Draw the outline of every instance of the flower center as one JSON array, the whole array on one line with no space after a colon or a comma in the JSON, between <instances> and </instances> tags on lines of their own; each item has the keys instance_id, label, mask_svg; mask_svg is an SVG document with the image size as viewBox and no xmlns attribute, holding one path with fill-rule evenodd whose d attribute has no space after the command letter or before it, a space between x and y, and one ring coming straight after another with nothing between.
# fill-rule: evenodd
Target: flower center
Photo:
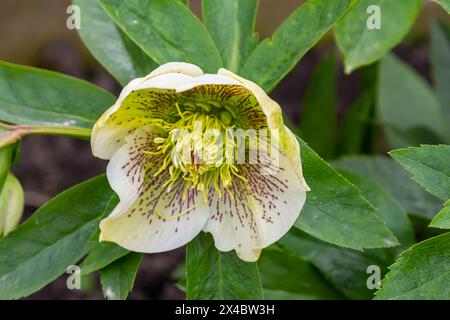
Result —
<instances>
[{"instance_id":1,"label":"flower center","mask_svg":"<svg viewBox=\"0 0 450 320\"><path fill-rule=\"evenodd\" d=\"M213 185L215 189L221 196L220 184L232 195L228 188L235 177L247 181L239 174L239 170L234 163L235 155L238 149L238 142L234 138L232 132L238 122L232 109L215 101L204 101L199 102L185 101L175 104L176 113L171 117L174 121L155 120L154 125L161 129L161 135L153 139L157 146L155 151L143 151L149 155L161 155L163 159L159 168L154 175L156 176L167 169L171 177L165 183L169 191L179 179L185 180L184 197L189 189L196 189L203 192L206 199L209 186Z\"/></svg>"}]
</instances>

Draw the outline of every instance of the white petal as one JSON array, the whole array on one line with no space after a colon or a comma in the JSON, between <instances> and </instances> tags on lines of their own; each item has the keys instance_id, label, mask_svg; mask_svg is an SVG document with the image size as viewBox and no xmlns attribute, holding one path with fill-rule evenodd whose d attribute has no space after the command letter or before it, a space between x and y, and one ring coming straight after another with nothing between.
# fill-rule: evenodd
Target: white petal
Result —
<instances>
[{"instance_id":1,"label":"white petal","mask_svg":"<svg viewBox=\"0 0 450 320\"><path fill-rule=\"evenodd\" d=\"M226 69L222 68L218 72L219 75L225 76L233 79L246 88L251 91L256 98L267 117L268 125L270 129L279 128L283 126L282 112L281 108L278 103L271 99L266 93L263 89L253 82L243 78Z\"/></svg>"},{"instance_id":2,"label":"white petal","mask_svg":"<svg viewBox=\"0 0 450 320\"><path fill-rule=\"evenodd\" d=\"M106 111L96 123L92 131L91 146L93 155L99 158L107 160L111 158L115 151L123 145L123 139L129 130L129 128L119 128L108 126L107 122L111 115L119 109L124 99L144 81L144 78L138 78L133 80L126 86L125 86L120 94L118 99L115 104Z\"/></svg>"},{"instance_id":3,"label":"white petal","mask_svg":"<svg viewBox=\"0 0 450 320\"><path fill-rule=\"evenodd\" d=\"M138 86L135 90L144 89L161 89L174 90L177 92L181 92L186 91L195 87L203 85L240 85L238 81L226 76L211 74L205 74L195 77L188 75L177 73L168 73L147 79Z\"/></svg>"},{"instance_id":4,"label":"white petal","mask_svg":"<svg viewBox=\"0 0 450 320\"><path fill-rule=\"evenodd\" d=\"M306 191L310 191L311 190L304 179L301 161L301 154L299 142L293 132L288 128L284 125L284 136L281 142L281 147L288 156L291 164L301 183Z\"/></svg>"},{"instance_id":5,"label":"white petal","mask_svg":"<svg viewBox=\"0 0 450 320\"><path fill-rule=\"evenodd\" d=\"M120 199L120 204L115 211L123 211L127 209L133 204L144 187L144 178L159 169L158 163L160 160L160 156L150 156L143 151L156 151L156 146L153 141L154 137L150 127L144 127L136 130L135 133L126 138L126 144L116 151L107 166L107 177L112 189L117 193Z\"/></svg>"},{"instance_id":6,"label":"white petal","mask_svg":"<svg viewBox=\"0 0 450 320\"><path fill-rule=\"evenodd\" d=\"M276 129L280 130L281 147L285 152L289 159L298 177L306 190L310 190L304 179L302 169L300 155L300 149L298 141L294 134L284 125L281 108L278 103L271 99L263 89L253 82L243 78L226 69L222 68L218 71L218 75L223 75L234 79L253 93L266 116L269 129L273 130Z\"/></svg>"},{"instance_id":7,"label":"white petal","mask_svg":"<svg viewBox=\"0 0 450 320\"><path fill-rule=\"evenodd\" d=\"M131 131L135 130L140 123L136 121L128 126L122 125L123 126L114 125L109 120L113 114L119 110L125 98L133 91L143 89L160 89L173 90L176 92L183 92L198 86L211 84L230 85L241 85L237 81L229 77L220 75L205 74L197 67L193 65L182 63L171 63L159 67L146 77L133 80L124 88L115 104L109 109L105 113L97 122L92 132L91 145L94 156L104 159L110 159L116 150L120 148L124 143L124 138Z\"/></svg>"},{"instance_id":8,"label":"white petal","mask_svg":"<svg viewBox=\"0 0 450 320\"><path fill-rule=\"evenodd\" d=\"M162 186L168 177L162 174L147 183L144 191L136 200L132 207L124 211L117 210L109 217L101 221L100 227L101 231L100 240L114 242L131 251L150 253L163 252L177 248L191 241L202 229L208 219L210 213L201 193L189 191L185 200L183 198L183 185L179 184L176 188L168 193Z\"/></svg>"},{"instance_id":9,"label":"white petal","mask_svg":"<svg viewBox=\"0 0 450 320\"><path fill-rule=\"evenodd\" d=\"M228 251L235 249L237 254L245 261L257 261L260 250L272 244L281 238L290 229L297 219L306 199L306 191L298 179L286 156L280 156L280 170L275 175L264 175L255 166L244 174L248 180L248 184L238 180L234 180L231 189L234 196L232 200L225 191L220 199L214 191L209 200L211 216L203 230L212 233L217 248L222 251ZM251 187L250 191L247 186Z\"/></svg>"},{"instance_id":10,"label":"white petal","mask_svg":"<svg viewBox=\"0 0 450 320\"><path fill-rule=\"evenodd\" d=\"M187 63L179 62L171 62L160 66L144 77L134 79L129 82L122 90L116 102L107 112L106 117L108 117L113 113L119 109L123 101L132 91L137 90L141 88L149 88L146 86L141 86L145 81L165 74L184 75L191 77L195 77L203 75L203 71L195 65ZM156 89L161 87L155 86Z\"/></svg>"},{"instance_id":11,"label":"white petal","mask_svg":"<svg viewBox=\"0 0 450 320\"><path fill-rule=\"evenodd\" d=\"M160 75L170 73L179 73L192 76L194 77L202 75L203 73L202 69L195 65L189 63L181 62L170 62L160 66L154 70L148 75L144 78L147 79Z\"/></svg>"}]
</instances>

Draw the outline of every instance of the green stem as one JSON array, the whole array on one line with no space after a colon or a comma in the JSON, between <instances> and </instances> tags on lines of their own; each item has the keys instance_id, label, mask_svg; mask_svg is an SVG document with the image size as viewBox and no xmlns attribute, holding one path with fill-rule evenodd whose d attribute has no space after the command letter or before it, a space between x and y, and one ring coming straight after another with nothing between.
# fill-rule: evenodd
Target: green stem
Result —
<instances>
[{"instance_id":1,"label":"green stem","mask_svg":"<svg viewBox=\"0 0 450 320\"><path fill-rule=\"evenodd\" d=\"M82 139L90 139L91 135L91 129L80 128L68 127L63 127L41 126L30 126L24 128L26 135L60 135L74 137Z\"/></svg>"},{"instance_id":2,"label":"green stem","mask_svg":"<svg viewBox=\"0 0 450 320\"><path fill-rule=\"evenodd\" d=\"M52 126L39 126L17 125L8 125L0 122L0 128L6 129L3 133L0 129L0 148L11 144L16 142L25 136L34 135L57 135L68 136L86 140L90 139L91 135L91 129L79 128L74 127Z\"/></svg>"}]
</instances>

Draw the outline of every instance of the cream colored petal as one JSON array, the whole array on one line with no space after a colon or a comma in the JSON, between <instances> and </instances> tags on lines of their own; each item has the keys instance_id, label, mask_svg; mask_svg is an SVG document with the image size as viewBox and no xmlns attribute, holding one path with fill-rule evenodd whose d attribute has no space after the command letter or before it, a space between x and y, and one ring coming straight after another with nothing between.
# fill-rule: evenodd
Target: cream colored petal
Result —
<instances>
[{"instance_id":1,"label":"cream colored petal","mask_svg":"<svg viewBox=\"0 0 450 320\"><path fill-rule=\"evenodd\" d=\"M253 189L253 195L267 194L267 197L260 197L260 202L256 196L255 207L257 214L258 229L261 242L257 248L264 248L276 242L289 231L298 218L306 200L306 193L307 191L301 181L297 179L295 170L292 166L290 161L286 155L281 154L278 165L270 169L274 171L269 173L260 170L264 174L260 176L254 175L249 178L249 184L258 186ZM269 184L258 185L258 181L265 181Z\"/></svg>"},{"instance_id":2,"label":"cream colored petal","mask_svg":"<svg viewBox=\"0 0 450 320\"><path fill-rule=\"evenodd\" d=\"M135 201L133 205L123 212L121 206L109 217L101 221L100 226L101 231L100 241L114 242L131 251L150 253L162 252L174 249L184 245L193 239L202 229L208 219L210 213L201 193L193 191L188 192L186 198L183 198L183 185L179 184L169 192L162 186L168 178L167 174L163 173L145 184L143 191Z\"/></svg>"},{"instance_id":3,"label":"cream colored petal","mask_svg":"<svg viewBox=\"0 0 450 320\"><path fill-rule=\"evenodd\" d=\"M303 174L302 166L301 161L301 152L299 142L293 132L287 127L283 125L283 129L280 130L280 137L281 135L280 144L280 148L287 156L300 182L303 186L306 191L311 191L305 180Z\"/></svg>"},{"instance_id":4,"label":"cream colored petal","mask_svg":"<svg viewBox=\"0 0 450 320\"><path fill-rule=\"evenodd\" d=\"M138 78L133 80L126 86L125 86L120 94L118 99L115 104L106 111L96 123L92 131L91 142L91 146L93 155L99 158L107 160L111 158L115 151L123 145L125 136L128 134L129 128L117 128L117 127L108 125L108 121L112 114L118 110L124 99L144 81L144 78Z\"/></svg>"},{"instance_id":5,"label":"cream colored petal","mask_svg":"<svg viewBox=\"0 0 450 320\"><path fill-rule=\"evenodd\" d=\"M240 85L237 81L229 77L220 75L212 74L205 74L195 77L188 75L176 73L168 73L158 76L147 79L138 86L135 90L144 89L159 89L174 90L177 92L181 92L186 91L195 87L203 85Z\"/></svg>"},{"instance_id":6,"label":"cream colored petal","mask_svg":"<svg viewBox=\"0 0 450 320\"><path fill-rule=\"evenodd\" d=\"M172 92L183 92L198 86L215 84L220 85L228 85L239 84L236 80L225 76L206 74L201 74L201 70L192 65L180 63L175 63L172 65L164 65L157 69L145 78L136 79L131 82L124 88L117 101L97 122L92 132L91 145L94 156L104 159L110 159L116 150L124 144L124 138L138 127L148 123L148 119L129 121L126 119L119 119L119 121L112 121L112 116L121 110L124 101L133 91L145 89L158 89L156 96L165 94L159 90L168 90L168 93ZM151 116L151 111L146 114ZM147 108L151 109L151 105Z\"/></svg>"},{"instance_id":7,"label":"cream colored petal","mask_svg":"<svg viewBox=\"0 0 450 320\"><path fill-rule=\"evenodd\" d=\"M219 75L225 76L233 79L253 93L267 117L268 125L270 129L281 128L283 125L282 112L281 108L278 103L273 100L267 95L263 89L253 82L243 78L226 69L222 68L218 72Z\"/></svg>"},{"instance_id":8,"label":"cream colored petal","mask_svg":"<svg viewBox=\"0 0 450 320\"><path fill-rule=\"evenodd\" d=\"M300 154L300 149L298 141L294 134L284 125L281 108L278 103L273 100L267 95L263 89L256 84L233 73L226 69L222 68L218 70L218 74L232 78L240 82L240 83L254 94L261 107L266 115L269 129L274 130L279 130L280 142L282 151L287 155L295 172L306 190L310 190L304 179L302 170Z\"/></svg>"},{"instance_id":9,"label":"cream colored petal","mask_svg":"<svg viewBox=\"0 0 450 320\"><path fill-rule=\"evenodd\" d=\"M147 79L164 74L171 73L179 73L195 77L202 75L203 73L202 69L195 65L189 63L181 62L170 62L160 66L154 70L148 75L144 78Z\"/></svg>"},{"instance_id":10,"label":"cream colored petal","mask_svg":"<svg viewBox=\"0 0 450 320\"><path fill-rule=\"evenodd\" d=\"M108 164L107 169L107 177L111 187L118 195L120 199L120 205L114 210L120 212L129 208L135 201L144 188L144 180L148 176L153 174L159 167L158 163L162 160L160 155L148 155L143 151L156 151L157 145L153 143L155 136L150 127L144 127L138 129L131 135L126 138L126 144L119 148L115 153Z\"/></svg>"},{"instance_id":11,"label":"cream colored petal","mask_svg":"<svg viewBox=\"0 0 450 320\"><path fill-rule=\"evenodd\" d=\"M171 62L160 66L144 77L138 78L132 80L125 86L121 92L117 101L102 117L105 120L118 109L121 105L123 101L131 92L140 88L148 88L152 86L140 86L146 81L147 83L156 84L153 88L165 88L156 85L158 81L153 82L149 82L146 80L149 80L165 74L174 74L175 77L180 74L190 76L183 79L190 79L191 77L195 77L203 75L203 71L198 67L192 64L180 62ZM98 124L101 125L102 123Z\"/></svg>"},{"instance_id":12,"label":"cream colored petal","mask_svg":"<svg viewBox=\"0 0 450 320\"><path fill-rule=\"evenodd\" d=\"M237 254L245 261L254 261L258 259L260 250L272 244L281 238L290 229L297 219L306 199L306 190L297 177L286 156L281 156L278 169L272 164L267 167L257 166L242 168L242 173L249 181L244 183L240 180L234 180L233 185L230 189L233 195L233 199L225 191L221 197L211 189L211 196L208 203L211 211L211 216L203 230L212 233L217 248L222 251L236 250Z\"/></svg>"}]
</instances>

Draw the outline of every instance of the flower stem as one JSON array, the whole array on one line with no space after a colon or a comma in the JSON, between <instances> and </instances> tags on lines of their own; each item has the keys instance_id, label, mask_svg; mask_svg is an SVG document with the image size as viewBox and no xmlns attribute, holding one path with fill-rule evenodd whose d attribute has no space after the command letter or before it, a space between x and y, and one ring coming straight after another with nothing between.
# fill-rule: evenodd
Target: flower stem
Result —
<instances>
[{"instance_id":1,"label":"flower stem","mask_svg":"<svg viewBox=\"0 0 450 320\"><path fill-rule=\"evenodd\" d=\"M20 125L11 125L5 124L0 122L0 148L7 146L16 142L25 136L34 135L57 135L68 136L86 140L90 139L91 135L91 129L71 127L57 126L42 126Z\"/></svg>"}]
</instances>

